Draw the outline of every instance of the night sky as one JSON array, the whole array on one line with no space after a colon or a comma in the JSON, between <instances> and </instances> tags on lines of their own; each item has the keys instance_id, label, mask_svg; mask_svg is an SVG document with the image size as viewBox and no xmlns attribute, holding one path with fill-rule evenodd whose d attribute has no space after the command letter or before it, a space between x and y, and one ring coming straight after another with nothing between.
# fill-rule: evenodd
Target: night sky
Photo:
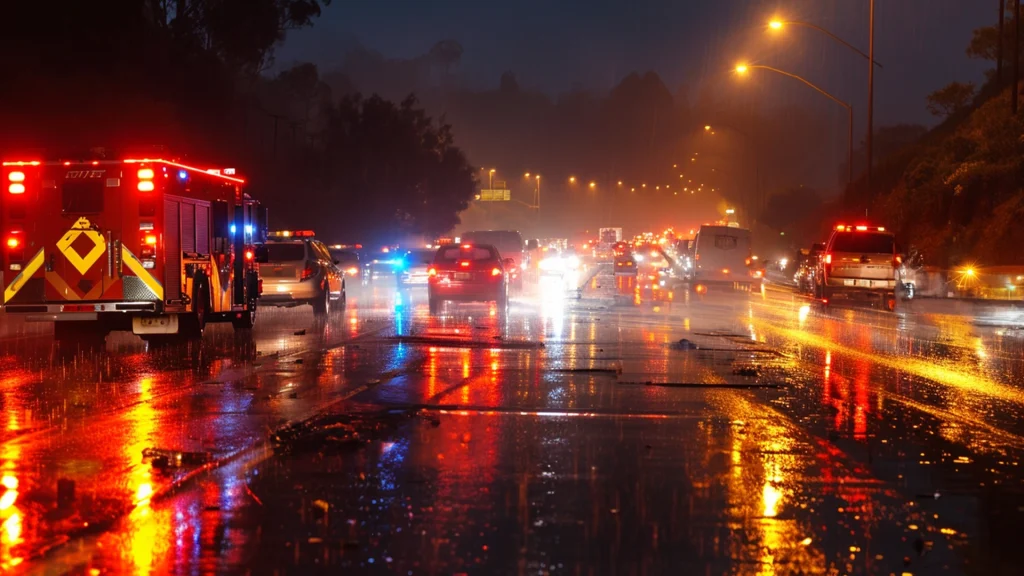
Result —
<instances>
[{"instance_id":1,"label":"night sky","mask_svg":"<svg viewBox=\"0 0 1024 576\"><path fill-rule=\"evenodd\" d=\"M358 43L398 59L424 54L438 39L456 39L465 49L461 70L464 82L475 87L494 87L502 71L514 70L523 86L557 94L576 84L603 91L633 70L655 70L673 91L685 85L690 93L737 89L727 72L739 59L771 65L805 76L863 111L866 95L867 62L815 31L792 27L780 35L769 35L763 24L774 14L821 25L866 51L868 0L589 0L521 0L501 3L472 0L335 0L311 29L293 31L276 55L280 66L307 59L327 70L340 61L346 49ZM934 123L923 107L925 95L951 81L980 81L986 64L966 58L964 51L973 29L996 21L997 0L876 0L876 58L886 67L876 75L876 125L904 122ZM763 99L805 100L821 106L820 97L784 78L761 78Z\"/></svg>"}]
</instances>

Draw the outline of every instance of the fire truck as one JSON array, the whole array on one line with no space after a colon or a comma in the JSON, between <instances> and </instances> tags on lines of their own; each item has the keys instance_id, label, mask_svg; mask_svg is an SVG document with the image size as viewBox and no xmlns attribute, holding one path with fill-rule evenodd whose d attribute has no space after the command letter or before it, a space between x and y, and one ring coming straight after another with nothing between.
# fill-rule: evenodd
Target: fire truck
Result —
<instances>
[{"instance_id":1,"label":"fire truck","mask_svg":"<svg viewBox=\"0 0 1024 576\"><path fill-rule=\"evenodd\" d=\"M129 330L147 340L175 338L200 339L207 322L231 322L237 331L252 329L261 287L254 246L266 236L266 210L244 192L245 181L232 170L199 168L174 159L139 157L111 159L112 154L99 150L92 157L49 160L15 159L3 161L0 176L0 232L3 239L0 278L4 314L23 316L26 321L53 322L56 340L102 341L110 331Z\"/></svg>"}]
</instances>

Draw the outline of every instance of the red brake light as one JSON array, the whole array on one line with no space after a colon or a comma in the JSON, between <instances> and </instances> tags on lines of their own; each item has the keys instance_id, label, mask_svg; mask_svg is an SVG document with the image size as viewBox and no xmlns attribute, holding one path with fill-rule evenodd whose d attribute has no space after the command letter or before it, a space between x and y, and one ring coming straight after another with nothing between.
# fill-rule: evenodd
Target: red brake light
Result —
<instances>
[{"instance_id":1,"label":"red brake light","mask_svg":"<svg viewBox=\"0 0 1024 576\"><path fill-rule=\"evenodd\" d=\"M246 250L245 253L245 260L249 261L253 260L254 254L252 250Z\"/></svg>"},{"instance_id":2,"label":"red brake light","mask_svg":"<svg viewBox=\"0 0 1024 576\"><path fill-rule=\"evenodd\" d=\"M145 238L145 244L152 246L155 246L157 242L157 237L154 235L146 235Z\"/></svg>"},{"instance_id":3,"label":"red brake light","mask_svg":"<svg viewBox=\"0 0 1024 576\"><path fill-rule=\"evenodd\" d=\"M300 281L306 280L311 278L314 273L314 269L310 266L306 266L302 271L300 277Z\"/></svg>"},{"instance_id":4,"label":"red brake light","mask_svg":"<svg viewBox=\"0 0 1024 576\"><path fill-rule=\"evenodd\" d=\"M428 268L428 276L435 276L437 275L437 271L436 268L432 267Z\"/></svg>"},{"instance_id":5,"label":"red brake light","mask_svg":"<svg viewBox=\"0 0 1024 576\"><path fill-rule=\"evenodd\" d=\"M137 183L137 189L141 192L150 192L154 190L155 186L153 182L147 180L143 180Z\"/></svg>"},{"instance_id":6,"label":"red brake light","mask_svg":"<svg viewBox=\"0 0 1024 576\"><path fill-rule=\"evenodd\" d=\"M150 168L140 168L137 172L137 177L141 180L149 180L153 179L155 175L153 170Z\"/></svg>"},{"instance_id":7,"label":"red brake light","mask_svg":"<svg viewBox=\"0 0 1024 576\"><path fill-rule=\"evenodd\" d=\"M20 241L17 238L13 237L9 237L6 243L7 247L12 249L16 248L20 245Z\"/></svg>"},{"instance_id":8,"label":"red brake light","mask_svg":"<svg viewBox=\"0 0 1024 576\"><path fill-rule=\"evenodd\" d=\"M10 184L9 185L8 190L10 194L23 194L25 191L25 185L19 182L15 182Z\"/></svg>"},{"instance_id":9,"label":"red brake light","mask_svg":"<svg viewBox=\"0 0 1024 576\"><path fill-rule=\"evenodd\" d=\"M472 264L468 261L461 261L460 264L461 267L468 267Z\"/></svg>"},{"instance_id":10,"label":"red brake light","mask_svg":"<svg viewBox=\"0 0 1024 576\"><path fill-rule=\"evenodd\" d=\"M832 256L829 252L828 254L825 254L825 264L829 264L829 266L832 262Z\"/></svg>"},{"instance_id":11,"label":"red brake light","mask_svg":"<svg viewBox=\"0 0 1024 576\"><path fill-rule=\"evenodd\" d=\"M502 271L498 268L496 267L492 269L491 274L493 276L498 276L502 274Z\"/></svg>"},{"instance_id":12,"label":"red brake light","mask_svg":"<svg viewBox=\"0 0 1024 576\"><path fill-rule=\"evenodd\" d=\"M24 182L25 178L24 172L20 171L13 171L9 173L8 178L10 182Z\"/></svg>"},{"instance_id":13,"label":"red brake light","mask_svg":"<svg viewBox=\"0 0 1024 576\"><path fill-rule=\"evenodd\" d=\"M868 227L863 225L859 225L855 227L857 231L865 231L869 228Z\"/></svg>"}]
</instances>

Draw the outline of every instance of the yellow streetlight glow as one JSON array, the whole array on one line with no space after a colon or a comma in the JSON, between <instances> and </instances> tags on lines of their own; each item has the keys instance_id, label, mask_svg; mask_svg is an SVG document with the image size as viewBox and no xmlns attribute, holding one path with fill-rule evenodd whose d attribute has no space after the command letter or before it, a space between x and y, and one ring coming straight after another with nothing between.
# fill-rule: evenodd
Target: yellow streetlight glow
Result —
<instances>
[{"instance_id":1,"label":"yellow streetlight glow","mask_svg":"<svg viewBox=\"0 0 1024 576\"><path fill-rule=\"evenodd\" d=\"M527 171L524 175L525 178L530 178L531 174L528 172Z\"/></svg>"},{"instance_id":2,"label":"yellow streetlight glow","mask_svg":"<svg viewBox=\"0 0 1024 576\"><path fill-rule=\"evenodd\" d=\"M740 64L735 67L735 71L740 74L746 74L748 71L748 66L744 64Z\"/></svg>"},{"instance_id":3,"label":"yellow streetlight glow","mask_svg":"<svg viewBox=\"0 0 1024 576\"><path fill-rule=\"evenodd\" d=\"M541 174L540 176L539 174L535 176L536 180L538 180L538 182L541 178Z\"/></svg>"},{"instance_id":4,"label":"yellow streetlight glow","mask_svg":"<svg viewBox=\"0 0 1024 576\"><path fill-rule=\"evenodd\" d=\"M576 181L576 177L574 176L570 176L569 181L570 183L574 184Z\"/></svg>"},{"instance_id":5,"label":"yellow streetlight glow","mask_svg":"<svg viewBox=\"0 0 1024 576\"><path fill-rule=\"evenodd\" d=\"M623 183L620 179L617 183L618 186L622 186L623 184Z\"/></svg>"},{"instance_id":6,"label":"yellow streetlight glow","mask_svg":"<svg viewBox=\"0 0 1024 576\"><path fill-rule=\"evenodd\" d=\"M704 128L705 131L709 131L711 130L711 126L709 125L705 125Z\"/></svg>"},{"instance_id":7,"label":"yellow streetlight glow","mask_svg":"<svg viewBox=\"0 0 1024 576\"><path fill-rule=\"evenodd\" d=\"M596 188L596 182L592 181L589 183L589 187L593 189L594 188Z\"/></svg>"},{"instance_id":8,"label":"yellow streetlight glow","mask_svg":"<svg viewBox=\"0 0 1024 576\"><path fill-rule=\"evenodd\" d=\"M493 168L489 170L489 173L492 174L496 172L496 169L493 169Z\"/></svg>"},{"instance_id":9,"label":"yellow streetlight glow","mask_svg":"<svg viewBox=\"0 0 1024 576\"><path fill-rule=\"evenodd\" d=\"M783 21L777 19L773 19L773 20L769 22L769 27L772 29L777 30L782 29L784 25Z\"/></svg>"}]
</instances>

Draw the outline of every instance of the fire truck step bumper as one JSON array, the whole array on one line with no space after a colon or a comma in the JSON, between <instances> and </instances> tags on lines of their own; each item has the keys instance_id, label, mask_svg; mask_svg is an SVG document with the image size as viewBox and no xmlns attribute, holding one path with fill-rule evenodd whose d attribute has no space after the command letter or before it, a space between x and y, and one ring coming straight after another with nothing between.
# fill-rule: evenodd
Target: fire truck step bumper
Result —
<instances>
[{"instance_id":1,"label":"fire truck step bumper","mask_svg":"<svg viewBox=\"0 0 1024 576\"><path fill-rule=\"evenodd\" d=\"M46 322L66 320L95 320L98 313L157 312L157 303L141 301L139 302L103 302L52 304L8 304L3 311L9 314L26 314L26 321L33 322Z\"/></svg>"},{"instance_id":2,"label":"fire truck step bumper","mask_svg":"<svg viewBox=\"0 0 1024 576\"><path fill-rule=\"evenodd\" d=\"M96 321L98 318L98 313L92 312L66 312L62 313L30 314L25 317L25 322L52 322L75 321Z\"/></svg>"}]
</instances>

